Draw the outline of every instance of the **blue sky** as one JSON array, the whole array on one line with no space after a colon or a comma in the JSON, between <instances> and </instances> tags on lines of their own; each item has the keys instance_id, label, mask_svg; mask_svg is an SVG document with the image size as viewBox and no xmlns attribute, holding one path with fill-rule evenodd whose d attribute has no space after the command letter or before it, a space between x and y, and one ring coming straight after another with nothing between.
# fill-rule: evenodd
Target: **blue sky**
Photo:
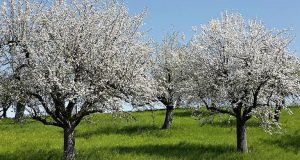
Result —
<instances>
[{"instance_id":1,"label":"blue sky","mask_svg":"<svg viewBox=\"0 0 300 160\"><path fill-rule=\"evenodd\" d=\"M144 29L150 29L149 33L150 37L157 41L161 41L164 35L173 29L186 34L187 40L192 36L192 26L200 26L200 24L205 24L212 18L219 18L221 13L226 10L233 11L239 11L246 19L253 18L263 21L268 28L275 28L279 29L288 28L293 29L292 33L295 35L295 39L291 47L292 50L296 50L300 56L300 0L123 0L127 5L131 14L135 14L139 13L145 9L147 9L147 15L144 21L145 23ZM4 0L0 0L1 5Z\"/></svg>"},{"instance_id":2,"label":"blue sky","mask_svg":"<svg viewBox=\"0 0 300 160\"><path fill-rule=\"evenodd\" d=\"M275 28L279 29L288 28L293 29L292 33L296 36L294 41L291 45L290 48L297 51L300 56L300 0L227 0L125 0L131 14L135 14L140 12L144 9L147 9L148 13L144 21L145 23L144 29L150 29L149 33L150 37L157 41L161 41L164 35L174 29L186 34L187 39L191 38L192 32L191 26L200 26L200 24L205 24L212 18L219 18L221 13L226 10L237 11L241 13L246 19L255 18L262 21L269 29Z\"/></svg>"}]
</instances>

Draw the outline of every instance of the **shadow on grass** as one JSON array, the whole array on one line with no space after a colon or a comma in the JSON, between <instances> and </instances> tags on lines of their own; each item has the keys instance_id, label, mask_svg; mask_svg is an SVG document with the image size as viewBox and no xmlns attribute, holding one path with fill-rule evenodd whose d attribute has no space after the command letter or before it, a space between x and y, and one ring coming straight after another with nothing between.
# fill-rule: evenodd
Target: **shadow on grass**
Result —
<instances>
[{"instance_id":1,"label":"shadow on grass","mask_svg":"<svg viewBox=\"0 0 300 160\"><path fill-rule=\"evenodd\" d=\"M176 111L176 109L175 109L173 114L175 118L176 117L191 117L192 115L192 114L191 110L184 110Z\"/></svg>"},{"instance_id":2,"label":"shadow on grass","mask_svg":"<svg viewBox=\"0 0 300 160\"><path fill-rule=\"evenodd\" d=\"M57 160L62 159L62 154L63 154L62 150L53 150L49 151L39 150L30 150L21 148L15 152L11 152L2 154L0 154L0 159L3 160Z\"/></svg>"},{"instance_id":3,"label":"shadow on grass","mask_svg":"<svg viewBox=\"0 0 300 160\"><path fill-rule=\"evenodd\" d=\"M201 159L236 159L238 155L232 153L235 153L235 149L233 146L223 145L209 145L193 144L182 142L184 143L172 144L151 144L135 146L119 146L110 148L106 148L98 146L91 148L78 150L76 155L77 159L122 159L123 156L128 158L129 157L136 159L139 157L148 157L148 159L184 159L188 160ZM29 150L21 147L18 151L2 154L0 154L0 159L7 160L53 160L62 159L62 150L52 150L48 151L38 150ZM116 153L118 158L114 158Z\"/></svg>"},{"instance_id":4,"label":"shadow on grass","mask_svg":"<svg viewBox=\"0 0 300 160\"><path fill-rule=\"evenodd\" d=\"M176 117L191 117L192 115L192 110L177 108L176 107L173 111L173 116ZM155 114L163 116L163 119L166 113L166 109L164 108L165 109L156 110L160 112L158 112Z\"/></svg>"},{"instance_id":5,"label":"shadow on grass","mask_svg":"<svg viewBox=\"0 0 300 160\"><path fill-rule=\"evenodd\" d=\"M296 132L292 135L285 135L278 137L280 138L272 139L267 139L263 141L267 143L267 144L274 145L275 145L287 151L291 151L297 154L298 153L300 153L300 136L299 132Z\"/></svg>"},{"instance_id":6,"label":"shadow on grass","mask_svg":"<svg viewBox=\"0 0 300 160\"><path fill-rule=\"evenodd\" d=\"M156 126L150 125L148 126L127 126L120 128L112 126L108 127L100 127L94 130L87 131L81 132L75 132L76 136L76 137L80 137L88 139L89 138L96 135L97 136L101 135L118 134L127 135L131 136L134 135L149 134L155 136L159 136L160 128Z\"/></svg>"},{"instance_id":7,"label":"shadow on grass","mask_svg":"<svg viewBox=\"0 0 300 160\"><path fill-rule=\"evenodd\" d=\"M118 153L123 154L146 154L152 156L152 155L157 156L163 158L190 159L217 159L218 157L222 159L232 159L232 157L231 157L235 151L235 149L233 146L217 145L208 145L194 144L184 143L180 143L178 144L173 144L175 145L169 144L153 145L153 144L128 147L126 146L122 146L114 148Z\"/></svg>"},{"instance_id":8,"label":"shadow on grass","mask_svg":"<svg viewBox=\"0 0 300 160\"><path fill-rule=\"evenodd\" d=\"M219 127L231 127L235 128L236 126L236 120L234 119L232 120L224 120L215 122L205 123L201 125L209 125ZM255 121L248 121L250 122L246 122L246 126L249 127L260 127L260 123Z\"/></svg>"}]
</instances>

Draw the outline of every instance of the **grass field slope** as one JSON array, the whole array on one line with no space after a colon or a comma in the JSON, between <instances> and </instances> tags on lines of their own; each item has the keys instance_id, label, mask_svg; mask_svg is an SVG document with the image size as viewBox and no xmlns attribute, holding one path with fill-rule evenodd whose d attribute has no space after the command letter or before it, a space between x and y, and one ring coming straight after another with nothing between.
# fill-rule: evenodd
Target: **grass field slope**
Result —
<instances>
[{"instance_id":1,"label":"grass field slope","mask_svg":"<svg viewBox=\"0 0 300 160\"><path fill-rule=\"evenodd\" d=\"M259 123L254 118L248 122L248 127L247 134L249 149L249 153L243 154L237 153L235 149L235 124L234 119L228 119L228 115L220 116L214 119L214 123L205 124L201 124L198 119L191 117L191 110L179 109L175 110L173 125L170 130L160 130L164 117L165 111L155 111L139 112L133 113L136 120L127 121L123 119L115 119L109 114L96 114L88 117L77 127L75 132L76 138L76 153L77 159L109 159L124 160L163 159L167 160L172 159L184 160L211 159L240 159L251 160L249 159L265 160L269 159L276 160L295 160L300 159L300 108L293 108L293 115L290 116L284 111L280 120L283 128L281 134L275 134L271 135L265 132L259 127ZM22 124L15 124L11 119L0 119L0 160L19 160L24 159L28 160L43 159L62 159L63 135L62 129L50 126L45 126L40 123L31 120L27 120Z\"/></svg>"}]
</instances>

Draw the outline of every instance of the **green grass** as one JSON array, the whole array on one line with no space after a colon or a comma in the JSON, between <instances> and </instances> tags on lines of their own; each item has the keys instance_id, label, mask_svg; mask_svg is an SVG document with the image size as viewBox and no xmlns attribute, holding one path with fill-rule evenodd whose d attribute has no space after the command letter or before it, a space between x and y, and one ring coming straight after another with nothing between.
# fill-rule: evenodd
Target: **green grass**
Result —
<instances>
[{"instance_id":1,"label":"green grass","mask_svg":"<svg viewBox=\"0 0 300 160\"><path fill-rule=\"evenodd\" d=\"M279 134L271 135L264 132L258 125L255 118L248 122L247 135L248 139L249 153L245 154L235 152L235 128L234 123L228 123L224 120L227 115L220 117L212 124L201 125L198 120L190 116L191 112L188 110L178 109L174 111L174 122L171 130L160 130L164 117L164 111L146 112L133 113L137 120L128 122L123 119L119 119L113 120L112 116L108 114L97 114L87 118L77 127L75 132L76 138L76 152L77 159L111 159L130 160L134 159L138 160L147 159L219 159L243 159L248 160L257 159L261 160L274 159L282 160L283 159L293 160L300 159L300 108L293 108L294 115L289 116L284 112L280 119L283 126L283 134ZM14 124L12 120L6 119L0 119L0 159L10 160L11 159L26 159L30 160L39 159L61 159L63 153L62 148L63 144L62 133L62 129L50 126L45 126L35 121L29 120L22 124Z\"/></svg>"}]
</instances>

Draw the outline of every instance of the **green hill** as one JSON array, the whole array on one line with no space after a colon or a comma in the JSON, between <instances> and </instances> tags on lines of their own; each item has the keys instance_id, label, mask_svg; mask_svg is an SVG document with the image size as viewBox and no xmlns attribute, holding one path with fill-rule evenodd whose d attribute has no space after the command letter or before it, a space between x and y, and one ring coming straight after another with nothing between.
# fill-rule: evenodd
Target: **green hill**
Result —
<instances>
[{"instance_id":1,"label":"green hill","mask_svg":"<svg viewBox=\"0 0 300 160\"><path fill-rule=\"evenodd\" d=\"M216 117L214 124L200 124L199 120L191 116L191 110L178 109L174 111L174 119L172 129L168 130L160 130L164 117L164 111L152 111L132 113L137 120L114 119L111 114L96 114L86 118L76 129L75 133L76 137L76 145L77 159L111 159L130 160L135 159L139 160L144 159L215 159L260 159L276 159L280 160L284 159L293 160L300 159L300 108L293 108L294 115L289 116L284 112L280 120L282 124L282 134L275 134L271 135L264 132L254 118L248 123L247 137L248 139L249 153L244 154L236 153L235 148L235 125L233 119L229 120L227 115ZM30 160L39 159L61 159L63 154L63 133L62 129L50 126L45 126L38 122L27 120L22 124L14 124L12 120L8 119L0 119L0 159L10 160L11 159L26 159Z\"/></svg>"}]
</instances>

